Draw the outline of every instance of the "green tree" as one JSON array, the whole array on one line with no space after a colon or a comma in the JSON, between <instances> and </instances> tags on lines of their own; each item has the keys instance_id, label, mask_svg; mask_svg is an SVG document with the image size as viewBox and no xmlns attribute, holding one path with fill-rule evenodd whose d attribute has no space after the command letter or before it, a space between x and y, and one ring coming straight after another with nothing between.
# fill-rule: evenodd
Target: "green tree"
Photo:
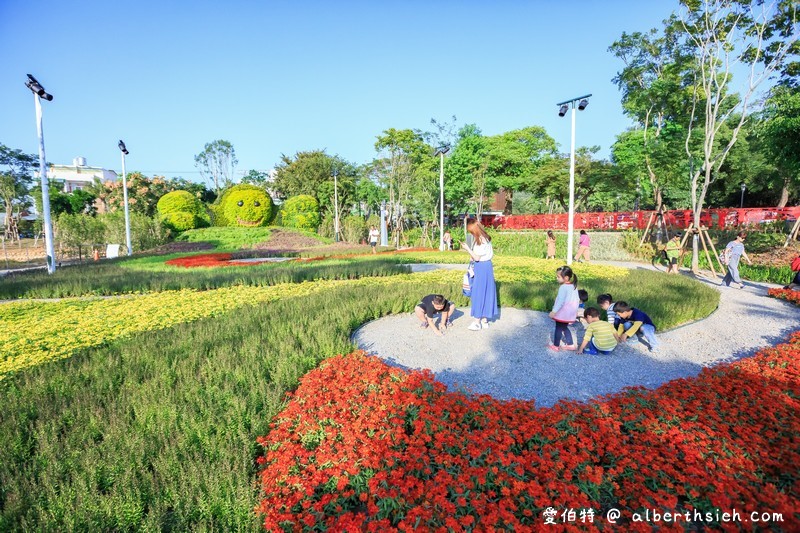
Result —
<instances>
[{"instance_id":1,"label":"green tree","mask_svg":"<svg viewBox=\"0 0 800 533\"><path fill-rule=\"evenodd\" d=\"M632 163L635 159L639 159L635 170L628 166L626 170L644 174L649 182L648 190L652 193L655 209L660 209L665 191L677 187L686 188L684 175L676 171L675 162L686 159L683 153L685 136L675 134L680 125L688 122L687 112L690 108L691 94L686 82L687 73L691 71L693 63L691 52L682 36L682 29L677 16L673 15L664 21L664 30L652 29L646 33L625 33L608 49L626 65L613 79L622 93L623 112L637 122L639 133L634 144L626 144L624 151L627 156L632 156L631 149L638 146L641 152L636 158L628 157L626 163ZM634 141L633 137L626 137L623 141Z\"/></svg>"},{"instance_id":2,"label":"green tree","mask_svg":"<svg viewBox=\"0 0 800 533\"><path fill-rule=\"evenodd\" d=\"M238 163L233 145L229 141L223 140L217 140L206 144L203 151L195 156L195 164L203 178L208 180L212 184L217 195L219 195L221 189L229 187L233 184L233 180L235 168Z\"/></svg>"},{"instance_id":3,"label":"green tree","mask_svg":"<svg viewBox=\"0 0 800 533\"><path fill-rule=\"evenodd\" d=\"M296 153L293 157L282 154L280 163L275 167L275 179L272 186L279 197L285 199L293 196L306 195L314 197L319 203L322 213L333 211L335 198L338 194L340 214L350 209L355 202L355 184L359 174L358 169L352 164L336 156L330 156L322 150L313 150ZM336 181L333 176L334 172L338 173ZM334 189L335 181L337 186L336 195Z\"/></svg>"},{"instance_id":4,"label":"green tree","mask_svg":"<svg viewBox=\"0 0 800 533\"><path fill-rule=\"evenodd\" d=\"M765 153L776 168L775 179L769 184L776 190L780 190L777 207L785 207L792 198L797 199L798 190L800 190L800 92L798 88L786 85L780 85L773 88L755 127L755 142Z\"/></svg>"},{"instance_id":5,"label":"green tree","mask_svg":"<svg viewBox=\"0 0 800 533\"><path fill-rule=\"evenodd\" d=\"M626 184L620 182L614 166L607 161L595 159L595 155L600 149L599 145L591 147L580 147L576 150L575 163L575 211L585 210L590 207L590 200L594 200L597 206L604 208L613 207L614 201L609 199L626 191ZM540 165L533 174L529 190L540 197L544 197L555 201L564 211L568 211L569 199L569 167L570 163L568 154L549 158Z\"/></svg>"},{"instance_id":6,"label":"green tree","mask_svg":"<svg viewBox=\"0 0 800 533\"><path fill-rule=\"evenodd\" d=\"M438 215L436 192L439 182L435 178L438 158L434 157L434 148L425 142L423 134L417 130L389 128L376 138L375 148L380 157L373 161L373 171L388 190L389 201L387 207L389 219L392 223L395 246L399 246L401 233L410 216L421 216L428 220L435 220Z\"/></svg>"},{"instance_id":7,"label":"green tree","mask_svg":"<svg viewBox=\"0 0 800 533\"><path fill-rule=\"evenodd\" d=\"M84 250L104 242L105 227L102 221L90 215L82 213L73 214L65 213L59 214L55 221L55 237L61 246L71 249L77 250L79 259L82 259Z\"/></svg>"},{"instance_id":8,"label":"green tree","mask_svg":"<svg viewBox=\"0 0 800 533\"><path fill-rule=\"evenodd\" d=\"M30 187L33 181L32 170L39 167L36 156L24 153L20 150L10 148L0 143L0 193L5 209L5 233L8 234L12 222L15 205L20 210L26 203L25 199L30 191Z\"/></svg>"},{"instance_id":9,"label":"green tree","mask_svg":"<svg viewBox=\"0 0 800 533\"><path fill-rule=\"evenodd\" d=\"M481 213L488 193L486 189L486 177L488 166L488 154L487 141L477 126L471 123L460 128L455 145L450 155L446 160L445 171L445 199L453 214L471 211Z\"/></svg>"},{"instance_id":10,"label":"green tree","mask_svg":"<svg viewBox=\"0 0 800 533\"><path fill-rule=\"evenodd\" d=\"M759 86L775 72L781 72L792 54L797 52L797 43L800 32L797 21L797 4L790 0L783 0L769 4L754 0L680 0L683 7L679 20L694 56L695 68L692 86L692 104L685 145L691 168L691 199L695 225L699 227L701 214L706 204L706 197L715 174L720 172L750 114ZM732 70L739 65L749 67L749 74L738 95L732 88L733 79ZM698 271L699 240L696 235L693 241L693 270ZM730 128L726 141L719 137L723 128Z\"/></svg>"},{"instance_id":11,"label":"green tree","mask_svg":"<svg viewBox=\"0 0 800 533\"><path fill-rule=\"evenodd\" d=\"M506 196L506 204L504 208L504 214L511 214L513 206L513 195L515 191L526 191L532 184L532 178L537 169L556 154L556 143L546 132L543 127L533 126L486 138L486 143L488 155L487 176L487 191L492 192L502 189Z\"/></svg>"},{"instance_id":12,"label":"green tree","mask_svg":"<svg viewBox=\"0 0 800 533\"><path fill-rule=\"evenodd\" d=\"M168 180L163 177L157 176L149 178L140 172L131 172L126 175L128 190L128 202L130 211L138 212L150 217L156 216L157 208L157 202L163 195L176 189L176 185L180 185L182 181ZM124 209L124 195L122 179L98 183L87 189L94 193L103 205L103 210L111 212ZM196 189L194 193L196 197L198 193Z\"/></svg>"}]
</instances>

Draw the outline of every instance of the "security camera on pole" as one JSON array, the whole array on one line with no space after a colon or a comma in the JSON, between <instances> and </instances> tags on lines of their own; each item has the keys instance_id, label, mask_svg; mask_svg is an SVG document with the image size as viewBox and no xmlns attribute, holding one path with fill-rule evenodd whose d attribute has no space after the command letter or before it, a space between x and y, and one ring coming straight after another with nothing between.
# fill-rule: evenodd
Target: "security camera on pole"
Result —
<instances>
[{"instance_id":1,"label":"security camera on pole","mask_svg":"<svg viewBox=\"0 0 800 533\"><path fill-rule=\"evenodd\" d=\"M567 264L571 266L573 259L574 212L574 192L575 154L575 144L576 102L578 102L578 110L584 110L588 104L588 98L593 95L589 94L555 104L560 107L558 114L563 118L571 105L572 111L572 117L570 163L569 200L567 255Z\"/></svg>"},{"instance_id":2,"label":"security camera on pole","mask_svg":"<svg viewBox=\"0 0 800 533\"><path fill-rule=\"evenodd\" d=\"M446 145L439 147L434 155L440 155L440 215L439 232L440 236L439 243L439 250L444 252L445 248L443 237L444 233L444 172L443 168L444 162L444 155L449 151L450 147Z\"/></svg>"},{"instance_id":3,"label":"security camera on pole","mask_svg":"<svg viewBox=\"0 0 800 533\"><path fill-rule=\"evenodd\" d=\"M31 74L27 74L28 80L24 83L34 94L37 125L37 130L39 145L39 167L41 181L42 195L42 212L45 240L45 244L47 260L47 269L49 274L53 274L56 269L56 262L54 250L53 231L51 217L49 193L49 185L47 177L47 171L43 133L42 120L42 111L40 98L44 98L48 101L53 101L53 96L47 93L42 86Z\"/></svg>"},{"instance_id":4,"label":"security camera on pole","mask_svg":"<svg viewBox=\"0 0 800 533\"><path fill-rule=\"evenodd\" d=\"M128 191L126 177L126 157L129 153L124 142L120 139L118 146L121 151L123 180L123 193L124 211L126 234L127 255L131 257L132 253L130 227L130 221L128 199Z\"/></svg>"}]
</instances>

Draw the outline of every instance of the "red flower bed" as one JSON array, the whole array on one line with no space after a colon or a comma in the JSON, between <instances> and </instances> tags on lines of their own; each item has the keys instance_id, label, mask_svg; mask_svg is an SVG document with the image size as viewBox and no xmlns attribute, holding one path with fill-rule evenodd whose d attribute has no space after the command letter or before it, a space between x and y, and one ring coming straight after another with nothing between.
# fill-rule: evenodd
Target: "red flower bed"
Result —
<instances>
[{"instance_id":1,"label":"red flower bed","mask_svg":"<svg viewBox=\"0 0 800 533\"><path fill-rule=\"evenodd\" d=\"M553 522L569 529L593 530L618 528L631 531L702 529L770 529L798 531L800 522L800 333L784 344L762 350L754 357L704 370L696 378L675 380L655 390L636 388L585 403L563 402L551 408L536 409L532 401L499 401L488 397L449 392L427 372L405 372L359 352L329 359L303 379L284 410L272 421L270 434L257 440L266 451L260 460L263 500L256 510L269 530L311 530L315 526L332 531L435 530L490 530L525 531L546 529L544 512L549 506L557 510ZM756 523L750 513L782 513L782 522ZM679 522L654 522L654 513L681 512ZM622 513L614 527L607 520L612 508ZM740 521L724 521L723 512L738 512Z\"/></svg>"},{"instance_id":2,"label":"red flower bed","mask_svg":"<svg viewBox=\"0 0 800 533\"><path fill-rule=\"evenodd\" d=\"M796 305L800 306L800 291L785 289L769 289L768 294L773 297L786 300Z\"/></svg>"},{"instance_id":3,"label":"red flower bed","mask_svg":"<svg viewBox=\"0 0 800 533\"><path fill-rule=\"evenodd\" d=\"M165 264L175 266L188 268L203 267L238 266L249 266L253 263L228 263L232 258L232 254L228 253L209 253L177 258L166 261Z\"/></svg>"}]
</instances>

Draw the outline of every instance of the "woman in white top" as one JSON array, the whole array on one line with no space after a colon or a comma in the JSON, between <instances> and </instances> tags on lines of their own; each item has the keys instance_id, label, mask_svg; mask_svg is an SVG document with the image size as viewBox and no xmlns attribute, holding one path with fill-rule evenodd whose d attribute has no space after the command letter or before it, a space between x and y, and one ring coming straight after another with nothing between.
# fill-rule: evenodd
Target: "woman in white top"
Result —
<instances>
[{"instance_id":1,"label":"woman in white top","mask_svg":"<svg viewBox=\"0 0 800 533\"><path fill-rule=\"evenodd\" d=\"M489 319L493 318L498 314L497 293L492 264L493 250L490 238L481 224L474 220L468 220L467 230L474 238L474 245L471 249L466 243L462 243L462 248L468 251L474 263L474 277L471 295L471 316L475 319L468 329L473 330L485 329L489 327Z\"/></svg>"},{"instance_id":2,"label":"woman in white top","mask_svg":"<svg viewBox=\"0 0 800 533\"><path fill-rule=\"evenodd\" d=\"M369 241L373 255L376 253L376 248L378 240L380 233L374 225L370 227L369 236Z\"/></svg>"}]
</instances>

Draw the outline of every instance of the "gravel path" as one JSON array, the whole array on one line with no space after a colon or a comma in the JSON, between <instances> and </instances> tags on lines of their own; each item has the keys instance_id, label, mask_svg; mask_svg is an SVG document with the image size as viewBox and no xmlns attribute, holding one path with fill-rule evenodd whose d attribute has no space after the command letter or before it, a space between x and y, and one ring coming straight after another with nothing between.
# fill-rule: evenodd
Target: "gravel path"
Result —
<instances>
[{"instance_id":1,"label":"gravel path","mask_svg":"<svg viewBox=\"0 0 800 533\"><path fill-rule=\"evenodd\" d=\"M454 319L454 328L441 337L428 330L419 329L417 319L410 313L391 316L367 323L354 333L354 340L360 348L380 356L392 364L410 369L427 368L433 371L437 379L450 387L489 395L501 399L534 399L537 405L550 406L562 399L584 400L632 386L654 387L671 380L697 375L703 367L751 355L764 346L773 345L791 332L800 329L800 308L765 295L769 285L747 282L744 290L721 287L720 308L707 318L660 334L661 346L656 354L649 353L645 345L634 339L616 349L611 356L578 355L573 352L551 352L546 348L553 329L553 323L546 313L505 307L501 309L501 317L487 330L469 331L469 309L458 309ZM650 268L646 265L612 263L633 268ZM582 327L577 326L578 338L583 339ZM423 271L430 266L418 266L414 270ZM704 278L697 278L702 282L717 286Z\"/></svg>"}]
</instances>

